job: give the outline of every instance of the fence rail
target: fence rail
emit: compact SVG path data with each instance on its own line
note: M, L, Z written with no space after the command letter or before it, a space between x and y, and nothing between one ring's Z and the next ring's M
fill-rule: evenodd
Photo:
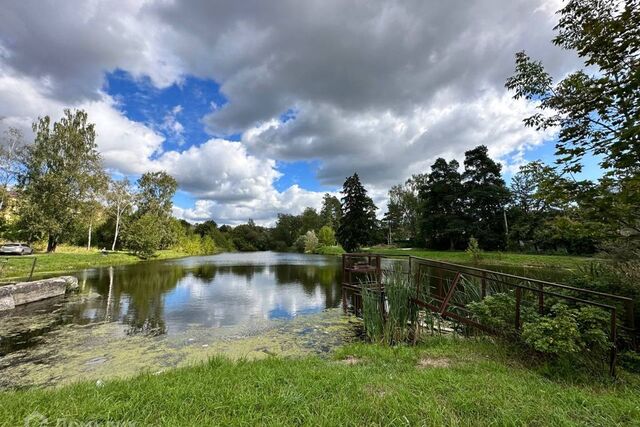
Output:
M627 297L531 278L474 267L410 256L398 258L366 253L343 254L343 281L342 285L343 309L347 309L350 300L354 307L361 305L361 288L366 286L380 293L384 301L384 278L392 270L400 270L409 276L415 289L415 294L412 300L417 306L426 309L443 317L486 332L495 334L501 332L490 326L482 323L474 317L468 307L468 303L480 301L491 295L505 292L513 294L514 299L512 332L519 333L523 325L522 313L525 307L535 310L541 315L547 314L552 305L560 301L572 306L585 306L596 307L609 313L609 328L608 335L611 345L609 360L610 373L614 376L618 347L622 341L636 347L636 332L633 300Z

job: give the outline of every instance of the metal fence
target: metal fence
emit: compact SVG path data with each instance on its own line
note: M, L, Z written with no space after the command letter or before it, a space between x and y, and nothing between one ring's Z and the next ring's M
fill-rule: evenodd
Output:
M506 293L513 296L513 321L509 332L519 333L523 325L522 310L534 310L541 315L549 314L550 307L559 302L572 307L586 306L599 308L609 314L608 338L611 345L609 361L610 374L614 375L618 348L623 345L636 347L636 331L634 319L634 303L631 298L525 277L490 270L409 256L400 259L371 254L344 254L343 259L343 306L345 310L350 302L356 309L361 303L361 290L364 285L379 292L384 300L384 277L390 270L401 271L413 278L410 282L415 288L414 304L446 319L493 334L505 333L481 322L474 316L468 306L471 302L479 302L491 295Z

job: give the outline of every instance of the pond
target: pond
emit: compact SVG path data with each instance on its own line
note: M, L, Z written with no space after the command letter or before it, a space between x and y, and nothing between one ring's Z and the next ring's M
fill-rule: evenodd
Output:
M79 292L18 307L14 310L0 314L0 388L39 385L49 386L83 379L96 380L133 375L142 372L157 373L169 368L204 361L218 353L234 358L262 358L276 354L290 356L309 354L326 355L335 347L360 338L361 324L355 319L342 316L340 307L341 258L291 253L254 252L225 254L141 263L132 265L84 270L74 274L79 278ZM558 270L511 267L506 272L547 279L558 279Z
M341 264L340 258L290 253L255 252L251 253L233 253L87 270L75 274L79 279L80 291L76 294L23 306L0 316L0 387L36 384L52 384L80 378L100 377L128 362L135 369L154 369L180 365L187 361L205 358L217 351L252 357L277 353L327 352L331 347L349 339L354 333L339 313Z

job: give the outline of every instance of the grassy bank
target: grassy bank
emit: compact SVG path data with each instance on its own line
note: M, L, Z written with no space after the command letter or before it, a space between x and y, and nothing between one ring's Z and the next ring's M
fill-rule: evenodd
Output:
M640 385L638 377L628 374L616 383L600 380L553 379L542 374L541 368L528 368L517 362L501 347L485 341L475 342L435 337L420 346L394 348L362 344L340 348L332 361L311 357L288 359L275 357L262 360L233 362L219 357L199 366L173 370L157 375L146 374L129 380L108 381L103 384L84 383L47 390L31 390L0 393L0 422L7 425L21 425L30 414L37 413L47 418L52 426L59 419L69 422L88 422L129 421L141 425L374 425L637 425L640 421Z
M53 253L38 253L32 256L4 256L0 258L4 265L0 279L4 282L10 279L27 277L31 269L34 256L37 260L34 273L34 277L39 275L68 272L89 268L104 266L112 266L137 263L143 261L137 256L127 252L110 252L105 256L97 249L88 250L84 248L61 246ZM159 250L153 259L167 259L188 256L187 253L174 250Z
M496 265L520 267L549 267L573 269L586 264L594 260L594 258L577 256L561 255L545 255L504 252L483 252L480 263L484 265ZM436 260L458 263L469 263L473 260L470 255L463 251L442 251L423 249L412 249L406 250L400 249L372 248L367 251L391 256L402 255L411 255Z

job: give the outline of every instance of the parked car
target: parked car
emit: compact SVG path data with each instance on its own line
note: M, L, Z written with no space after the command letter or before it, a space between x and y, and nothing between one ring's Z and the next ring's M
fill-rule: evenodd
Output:
M33 249L28 245L24 243L7 243L0 246L0 254L9 255L26 255L33 254Z

